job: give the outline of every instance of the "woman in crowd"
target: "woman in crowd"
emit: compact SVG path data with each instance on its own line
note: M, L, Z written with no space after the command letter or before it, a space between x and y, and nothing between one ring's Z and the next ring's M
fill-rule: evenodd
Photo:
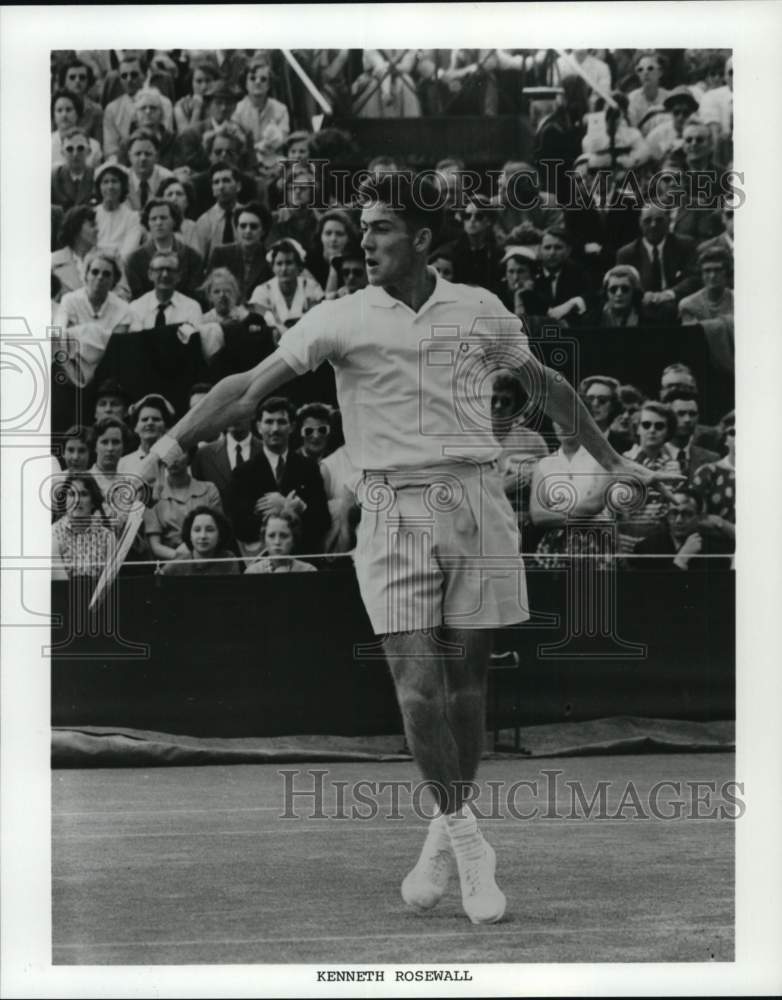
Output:
M307 255L306 264L308 270L320 285L325 289L332 261L340 257L350 243L358 243L358 234L347 213L336 208L324 213L319 220L316 239L312 252Z
M693 488L702 498L705 514L711 527L720 533L731 538L735 537L735 513L736 491L735 459L736 455L736 435L735 412L732 411L721 420L721 427L724 438L725 456L718 461L701 466L696 472L693 479Z
M612 422L609 431L609 437L616 450L623 453L637 443L637 424L641 406L644 400L644 394L635 386L627 384L619 386L618 393L621 409Z
M97 421L94 427L95 451L95 461L89 471L99 488L103 499L103 506L112 520L112 525L117 533L122 530L135 496L135 491L131 479L118 473L118 464L125 450L128 437L128 431L124 423L116 417L107 417Z
M58 167L65 162L63 154L63 138L66 132L78 125L83 115L84 104L80 95L67 91L57 91L53 96L51 102L51 115L54 128L52 135L52 157L51 164L52 168ZM85 136L90 147L85 160L87 167L94 169L99 165L102 159L102 152L100 144L93 137Z
M93 435L91 429L83 425L74 425L66 431L63 436L64 442L63 446L62 465L65 471L70 473L87 471L90 465L93 442Z
M82 388L91 382L112 336L128 332L132 324L132 316L128 304L113 291L122 277L120 262L115 251L96 248L87 253L84 262L84 285L63 295L55 313L54 325L67 332L64 341L67 356L61 367L73 385Z
M51 259L51 270L60 282L62 293L79 289L84 285L85 263L87 254L96 246L98 234L94 207L87 205L78 205L69 209L64 216L60 233L62 248L54 252Z
M325 404L317 402L313 402L300 407L296 414L296 424L300 441L299 452L302 456L307 457L319 462L329 451L331 424L331 408Z
M53 563L52 580L67 580L85 577L92 578L98 577L113 551L115 539L101 507L102 499L100 491L92 476L85 472L75 472L69 474L65 487L67 498L66 513L52 525L52 557Z
M203 323L212 322L237 321L244 320L249 314L249 309L240 302L240 291L238 282L230 270L224 267L219 267L211 271L203 286L203 291L206 298L211 307L203 316Z
M331 259L327 283L325 289L325 299L332 300L349 295L366 287L367 283L366 265L363 252L359 244L348 244L341 254Z
M198 126L206 116L206 106L205 93L210 84L219 79L219 70L212 62L202 61L194 64L191 69L190 82L191 93L181 98L175 103L173 111L176 130L179 134L189 127Z
M602 281L604 303L601 314L601 325L609 327L631 327L639 325L641 304L643 294L640 277L636 268L630 265L618 265L606 271Z
M256 312L260 313L275 330L277 341L287 328L291 327L311 308L324 298L323 288L308 274L303 274L305 254L300 244L291 239L282 239L272 245L266 257L274 273L273 278L259 286L253 291L249 304Z
M124 258L138 248L143 238L143 232L140 221L139 213L132 209L127 202L129 187L127 169L116 163L107 163L100 167L95 173L95 197L100 200L95 210L99 246L107 248L111 248Z
M534 290L537 267L536 249L526 246L506 246L501 263L505 267L499 295L506 307L520 317L544 315L546 310L545 304L539 293Z
M128 419L140 442L139 447L136 451L122 457L118 462L117 472L133 477L138 477L147 455L155 443L165 432L175 419L175 411L169 402L158 394L148 394L131 406L128 411ZM149 497L144 497L149 504L157 501L165 484L165 466L159 461L157 480Z
M181 537L186 551L178 551L174 558L162 566L158 572L162 575L174 576L181 575L205 576L218 575L236 575L241 572L239 562L231 549L232 535L229 523L220 511L208 505L200 505L189 511L182 524ZM213 561L233 558L232 562Z
M301 522L295 513L284 510L279 512L268 514L264 521L261 533L264 548L259 558L250 564L246 570L246 574L270 573L315 572L317 568L310 563L293 558L293 553L300 543L302 531Z
M172 202L178 206L182 219L178 233L179 238L188 246L200 254L202 253L201 243L196 226L196 221L188 217L187 213L190 207L194 202L195 196L192 186L188 181L172 176L162 182L156 193L156 197Z
M189 512L201 506L206 506L222 512L222 503L218 489L213 483L196 480L191 476L188 466L188 457L184 455L178 460L169 464L166 470L164 486L156 503L145 512L144 525L146 538L154 558L167 561L173 559L178 553L188 551L183 543L182 530L185 519Z

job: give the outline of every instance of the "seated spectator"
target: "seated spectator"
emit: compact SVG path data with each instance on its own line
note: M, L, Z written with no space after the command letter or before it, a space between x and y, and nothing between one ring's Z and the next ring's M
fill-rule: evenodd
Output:
M255 159L248 137L239 125L230 120L224 122L218 129L205 133L203 151L206 162L202 171L191 178L195 197L190 207L191 214L196 218L208 211L215 201L210 170L217 165L229 166L239 171L239 189L238 202L243 203L259 200L259 185L256 177L247 171Z
M500 262L503 252L496 244L492 230L492 221L495 213L487 199L477 195L471 196L462 213L463 232L453 245L454 281L463 284L480 286L496 293L500 291Z
M60 207L66 212L76 206L88 204L92 198L94 179L93 169L86 164L91 151L89 140L84 130L77 126L71 126L63 131L60 144L62 159L59 165L54 166L51 172L51 203Z
M286 139L290 131L289 113L287 107L281 102L271 97L270 92L272 72L270 63L266 57L255 57L247 66L245 77L246 96L238 103L232 117L252 138L253 144L257 147L259 143L262 149L275 148Z
M684 129L687 119L698 112L699 104L689 88L683 85L674 88L664 100L663 105L668 114L666 118L650 130L645 138L650 155L655 161L660 162L670 153L682 149L684 140Z
M239 563L230 547L232 535L229 523L219 510L206 505L200 505L189 511L185 517L181 527L181 537L185 550L180 549L173 558L160 568L159 573L166 576L237 575L241 572Z
M143 57L127 54L120 62L118 76L122 93L105 106L103 121L103 147L106 158L117 159L123 146L130 136L132 127L135 122L135 110L133 99L144 83L146 67Z
M271 511L279 511L285 503L302 518L304 543L307 551L321 551L324 537L330 522L323 481L317 465L314 461L289 449L293 414L289 401L282 397L272 397L259 405L257 426L263 445L263 453L234 469L235 527L237 538L248 545L257 545L262 518Z
M148 394L131 406L128 411L128 419L139 441L139 448L134 452L122 456L118 463L117 472L131 477L141 486L141 471L148 454L154 444L174 421L175 415L174 409L166 399L158 394ZM158 466L157 480L150 490L145 490L145 501L148 505L158 499L165 484L165 465L159 461Z
M103 510L107 513L109 524L117 535L121 533L136 499L136 485L131 478L118 473L118 464L126 449L129 439L128 430L123 421L114 417L106 417L96 422L93 430L95 443L95 462L89 470L101 493ZM134 541L134 550L139 556L144 552L143 547Z
M589 411L591 416L602 432L608 439L610 444L616 449L621 442L619 438L615 437L612 428L613 422L622 409L622 405L619 395L620 385L618 381L611 376L595 375L583 379L578 386L579 395Z
M192 475L198 480L213 483L219 491L223 510L231 516L234 507L233 488L233 471L260 455L263 450L261 442L250 433L250 420L233 423L215 441L204 444L196 450L191 463Z
M208 303L212 308L202 316L202 323L213 322L242 321L250 314L248 308L242 304L239 284L233 273L225 267L219 267L211 271L203 286L203 291Z
M331 427L331 408L325 404L314 402L300 407L296 413L296 433L300 443L298 454L318 462L325 457L329 450Z
M697 400L699 396L698 386L695 378L690 368L682 363L675 363L665 367L661 375L659 395L660 402L667 403L680 390L689 391ZM698 423L692 438L692 442L712 451L721 451L723 438L718 428Z
M61 294L81 288L84 284L85 264L87 254L97 246L97 227L95 219L95 211L90 205L80 205L68 210L64 217L60 233L62 248L53 253L51 259L51 272L60 282Z
M186 455L177 460L169 462L165 475L165 484L162 488L158 500L145 512L144 519L145 534L154 559L171 560L180 552L188 552L182 538L182 529L187 513L199 507L206 506L223 512L219 492L214 484L197 480L190 475Z
M355 530L360 520L361 510L356 498L356 490L361 474L353 465L348 458L341 433L341 416L337 410L332 413L332 438L342 442L320 461L319 467L324 484L331 524L324 548L330 552L351 552L356 545Z
M176 176L171 176L162 182L157 193L157 197L166 201L174 203L179 209L181 220L177 234L180 240L200 256L200 241L197 230L196 221L188 216L189 211L194 203L195 195L191 183Z
M615 169L616 164L627 170L639 167L650 159L650 150L639 129L630 125L628 118L628 97L618 90L611 94L614 105L606 105L603 110L590 113L586 118L586 131L581 142L581 150L590 157L590 165L598 169L608 168Z
M683 298L679 303L679 316L683 325L701 324L707 341L712 364L730 374L734 372L734 296L729 284L731 276L731 261L727 253L718 248L703 250L698 259L703 286L701 290Z
M311 563L293 558L293 553L300 547L302 534L301 522L297 514L284 510L274 513L270 513L264 517L261 535L263 547L260 557L248 565L245 574L304 572L311 572L317 569Z
M537 172L530 164L520 161L508 161L503 166L499 181L499 193L491 202L497 210L494 220L494 234L499 245L504 246L508 241L512 230L525 223L540 231L564 226L564 213L553 195L541 189Z
M324 292L318 283L306 273L302 273L304 262L304 252L302 247L293 239L282 239L273 244L267 254L267 260L271 265L274 277L256 288L250 298L250 306L264 318L268 324L274 328L278 341L284 330L296 324L298 319L324 298Z
M272 273L266 258L265 239L269 232L272 222L271 216L267 209L256 202L235 207L233 214L233 220L236 237L235 242L214 246L208 264L208 271L218 268L227 268L239 282L240 292L240 301L244 302L256 287L271 278Z
M708 518L711 527L726 536L733 537L735 520L736 484L735 472L736 436L735 413L731 411L722 421L725 445L727 452L723 458L708 463L697 469L692 481L692 488L702 499L704 516Z
M271 243L282 239L293 239L302 245L306 251L317 247L320 216L313 206L319 196L319 187L317 174L312 164L303 162L295 164L285 173L285 190L283 203L275 214L275 222L269 237Z
M660 525L639 541L634 552L635 558L631 562L632 568L649 571L659 571L670 567L682 571L700 570L705 571L715 568L730 568L731 562L727 557L733 552L734 546L730 538L714 531L706 518L702 518L703 506L701 496L692 489L676 487L673 492L673 499ZM726 559L711 559L707 557L724 554ZM669 558L651 558L654 556L668 556Z
M157 162L162 168L171 169L175 166L176 162L175 138L172 132L164 126L164 109L163 98L160 92L152 87L143 87L133 97L135 113L136 129L154 135L157 141Z
M93 435L91 429L83 425L75 425L65 431L62 436L63 448L61 463L62 468L67 472L86 472L90 467L93 444Z
M539 253L541 269L535 280L534 287L542 307L546 310L544 315L568 325L577 325L585 315L591 303L591 293L586 275L581 267L570 259L571 239L564 228L553 228L544 231Z
M416 67L417 57L416 49L391 49L385 50L363 49L363 73L356 78L351 89L353 100L352 113L358 117L371 118L404 118L421 117L421 108L412 74Z
M68 497L65 514L52 525L52 580L71 580L75 578L98 578L114 550L115 536L109 527L101 507L101 494L92 476L85 472L69 473L65 486Z
M95 248L85 256L85 285L63 295L55 313L54 325L63 331L67 358L60 365L73 385L82 388L91 382L112 336L129 332L133 322L133 314L129 305L112 291L122 276L119 260L114 251Z
M730 269L732 274L733 269L734 247L734 208L724 207L719 213L719 222L715 222L715 228L719 226L722 230L719 235L703 241L698 246L699 253L706 250L721 249L728 253L730 260Z
M89 137L96 140L100 146L103 140L103 110L100 104L92 100L88 95L92 90L95 84L95 75L91 66L78 58L67 60L61 67L58 80L60 90L71 94L82 101L83 109L77 124L83 129Z
M732 138L733 126L733 60L731 55L726 61L724 67L724 83L705 92L702 97L699 117L711 129L714 142Z
M667 395L666 403L671 409L676 420L676 427L669 441L682 473L690 481L696 470L703 465L718 461L720 455L692 442L699 420L699 406L697 394L688 389L677 389Z
M504 266L503 286L500 290L500 298L508 309L520 317L545 315L546 309L544 300L540 293L535 291L535 282L538 272L537 255L535 249L527 246L518 246L507 244L501 262Z
M617 251L617 263L634 267L639 275L643 292L642 305L642 319L644 323L667 324L675 322L677 313L678 303L696 288L698 283L695 260L695 245L693 240L668 233L668 213L658 206L648 203L641 209L641 236Z
M627 451L625 455L648 468L670 474L680 474L680 467L674 450L668 443L676 428L676 422L670 406L648 399L642 406L638 425L639 443ZM664 516L668 505L657 489L650 487L646 490L643 506L622 516L620 529L625 549L632 551L638 539L644 537L652 531L660 517Z
M204 259L209 260L211 254L216 247L235 244L234 216L241 184L241 172L229 164L214 164L209 170L214 204L197 219L196 230Z
M133 209L142 212L151 198L156 197L159 189L164 180L172 176L172 172L158 163L159 145L159 138L153 131L137 130L129 138L126 148L126 159L130 166L128 177L129 183L128 203Z
M180 135L190 128L198 128L207 118L207 111L209 104L206 94L209 86L219 79L219 70L215 64L205 60L191 65L189 81L190 92L176 101L173 111L176 130Z
M610 517L606 509L606 494L611 481L606 472L568 429L554 422L554 428L561 445L556 452L540 459L532 474L530 501L530 517L533 525L546 529L536 548L535 562L544 568L559 569L570 567L572 556L589 556L600 569L610 568L611 562L606 560L606 534L599 531L584 531L585 522L610 522ZM568 523L577 520L576 530L568 530Z
M320 217L312 250L306 254L306 268L324 290L325 289L332 261L341 255L348 245L358 243L358 234L347 213L337 209L333 209L326 212Z
M206 85L199 109L194 92L193 98L185 97L181 101L192 101L193 114L200 112L200 119L179 130L177 145L177 162L194 173L207 170L211 163L209 146L217 136L229 133L237 142L235 166L244 166L248 164L252 146L251 141L242 128L230 119L241 95L240 91L227 82L218 79ZM201 63L199 68L193 68L193 79L197 73L203 74L209 63Z
M114 417L122 421L126 419L130 399L127 393L117 379L109 378L104 380L96 387L95 394L94 419L96 423L107 417Z
M636 56L635 71L640 81L640 87L631 91L628 95L628 116L630 124L644 132L641 122L648 112L654 108L662 108L665 100L669 95L668 91L659 85L664 68L663 59L659 52L651 50L646 50L641 52Z
M632 385L619 385L618 394L621 409L614 418L609 429L609 438L613 446L620 454L630 449L637 441L636 417L640 417L640 410L645 397L638 388Z
M610 327L633 327L639 325L642 299L642 288L639 274L635 267L628 265L617 265L606 272L603 279L603 291L605 299L601 314L600 325Z
M366 265L363 252L359 244L355 243L347 246L340 255L331 259L325 296L327 300L343 297L354 293L366 287L367 283Z
M201 308L195 300L186 296L176 289L181 283L178 247L172 252L154 252L149 261L148 270L148 278L153 287L151 291L141 295L129 304L134 317L133 330L156 329L163 329L167 326L191 323L197 326L202 320ZM169 209L174 208L173 204L163 202ZM164 211L154 213L158 217L163 217Z
M683 146L684 160L681 172L681 192L677 197L677 202L671 217L671 232L678 236L689 237L698 243L718 235L720 220L714 210L721 206L720 167L714 159L712 138L707 126L694 115L685 124L683 132Z
M454 265L453 248L449 245L436 248L430 255L427 262L434 268L442 279L450 282L454 282Z
M126 168L114 163L107 163L98 168L95 173L95 195L99 202L95 209L95 214L99 246L113 250L124 258L128 256L140 246L143 236L139 213L129 207L127 200L129 182Z
M87 134L85 127L79 123L83 115L83 101L78 95L64 91L58 91L53 96L51 102L51 114L55 129L52 134L52 156L51 163L52 169L61 165L65 162L63 147L65 136L75 130L70 138L72 142L74 136L84 137L90 147L85 158L85 165L94 171L102 160L102 152L99 142Z

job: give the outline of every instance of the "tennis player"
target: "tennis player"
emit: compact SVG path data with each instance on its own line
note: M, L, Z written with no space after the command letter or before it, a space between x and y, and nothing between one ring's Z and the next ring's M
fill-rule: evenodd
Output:
M470 801L483 744L486 684L491 630L525 621L529 616L514 513L504 493L491 426L490 391L494 371L514 366L547 414L560 425L574 426L582 444L609 473L647 485L665 478L616 454L565 379L533 357L521 322L485 289L448 283L426 264L442 219L437 192L421 177L394 173L380 177L362 190L361 225L369 286L352 295L318 305L283 335L277 350L253 370L224 378L151 449L150 479L157 459L170 464L200 440L211 440L221 429L251 418L260 401L288 381L329 361L334 367L348 455L355 469L363 470L355 491L362 510L354 558L361 594L375 632L380 635L394 681L409 746L438 806L418 861L402 883L403 900L417 910L429 910L442 898L454 869L458 870L464 911L474 924L500 921L507 902L495 879L495 852L480 832Z

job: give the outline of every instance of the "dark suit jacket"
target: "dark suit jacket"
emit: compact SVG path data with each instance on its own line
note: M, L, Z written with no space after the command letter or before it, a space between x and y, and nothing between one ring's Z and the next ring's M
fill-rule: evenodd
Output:
M148 276L149 265L155 252L154 244L151 240L127 256L125 262L127 279L134 299L151 290L153 286ZM201 282L203 271L203 259L199 253L175 237L175 241L180 264L180 278L177 290L188 296L193 297Z
M721 456L715 452L691 443L690 448L689 463L686 472L688 479L691 479L697 470L703 465L709 463L717 462Z
M304 551L309 553L322 551L324 537L331 523L323 480L317 464L312 460L289 450L282 484L278 487L271 467L264 452L233 471L234 525L237 537L245 543L259 539L262 517L252 512L258 498L269 492L279 492L286 496L292 489L308 506L302 517L303 531L302 544Z
M212 191L211 179L207 169L205 172L194 175L191 179L195 197L193 204L188 206L188 216L196 220L213 205L215 200ZM240 188L238 200L238 204L245 204L252 201L262 200L257 179L248 173L241 173Z
M669 234L666 238L663 253L663 271L665 278L666 287L674 292L677 302L698 289L699 285L696 262L696 245L692 239ZM617 264L631 265L638 270L643 291L651 291L652 279L652 262L643 244L642 238L638 239L620 248L617 253Z
M51 172L51 204L59 206L65 211L77 205L86 204L90 201L93 195L94 183L94 175L92 170L88 168L77 185L72 179L65 165L60 165Z
M500 263L502 251L491 238L483 248L476 250L472 249L466 236L462 236L453 244L454 282L485 288L497 295L501 289L501 270Z
M209 159L203 144L204 134L212 129L212 121L208 118L184 130L177 136L175 150L175 164L189 166L193 173L209 170ZM253 162L253 151L251 138L247 135L244 148L240 155L239 167L248 166Z
M230 466L225 437L221 435L217 440L197 449L191 464L191 471L194 478L203 481L210 482L217 486L220 493L224 511L229 518L233 517L233 471ZM250 436L250 460L262 453L262 445L256 438Z
M645 558L635 560L631 559L631 568L646 571L677 569L672 562L677 551L667 526L663 525L655 529L647 536L639 541L634 551L636 555L652 555L669 556L670 558L651 559ZM701 530L702 545L701 554L691 558L688 564L688 570L730 569L730 557L733 551L733 545L730 540ZM715 555L724 555L725 559L702 558Z
M588 312L581 318L580 322L586 322L595 305L593 292L586 274L580 265L569 259L564 262L557 281L555 293L552 297L550 281L542 271L535 279L533 289L541 305L543 316L553 306L561 304L574 297L583 297ZM566 318L569 324L577 324L579 321L575 312Z
M245 280L245 258L238 243L232 243L215 246L210 255L207 267L207 273L219 267L227 268L232 273L239 283L243 296L243 301L247 300L255 288L272 277L272 271L265 259L265 248L260 244L250 259Z

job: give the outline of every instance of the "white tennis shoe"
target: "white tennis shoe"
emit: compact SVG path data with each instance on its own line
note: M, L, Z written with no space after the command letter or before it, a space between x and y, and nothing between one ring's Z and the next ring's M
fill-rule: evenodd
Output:
M417 863L402 882L401 895L407 905L419 911L426 911L434 907L444 895L455 868L454 856L444 816L437 816L430 824L427 836Z
M463 909L474 924L495 923L503 918L506 908L506 898L495 882L496 856L492 847L481 837L482 844L480 850L456 854L456 860L460 878Z

